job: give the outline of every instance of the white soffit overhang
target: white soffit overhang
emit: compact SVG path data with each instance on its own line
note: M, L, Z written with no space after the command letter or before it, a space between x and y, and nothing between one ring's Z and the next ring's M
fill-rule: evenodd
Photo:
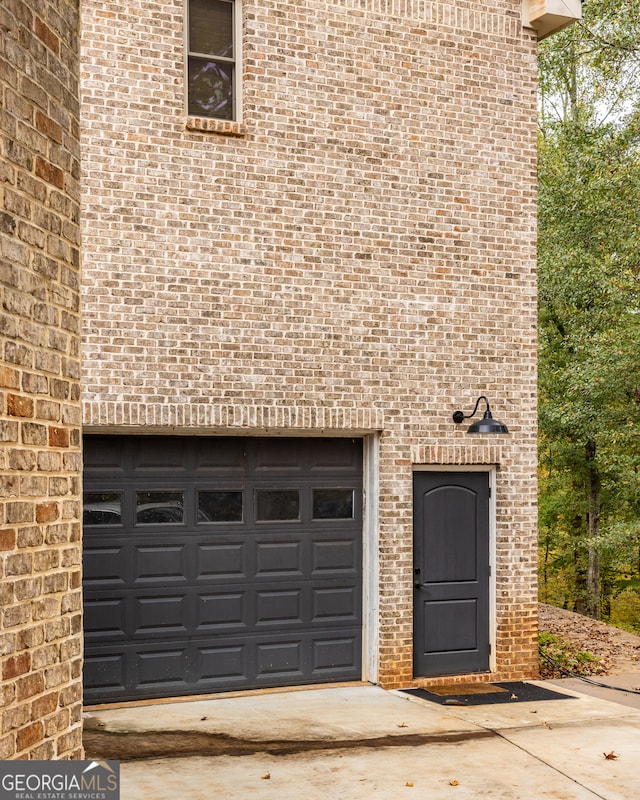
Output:
M582 4L581 0L522 0L523 24L527 27L531 27L536 31L538 40L541 40L552 34L557 32L570 25L581 18L582 14L581 8Z

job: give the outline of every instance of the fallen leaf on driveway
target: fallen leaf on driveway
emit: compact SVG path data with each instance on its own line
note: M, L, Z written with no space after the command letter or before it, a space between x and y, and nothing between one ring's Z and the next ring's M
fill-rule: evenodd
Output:
M460 783L456 780L452 780L451 782L450 780L450 785L453 786L458 786L459 784Z
M406 728L409 726L405 723L401 723L396 726L399 728Z
M614 760L620 757L613 751L609 752L611 753L603 753L604 758L608 760Z
M269 780L271 777L270 773L268 773L262 776L263 781L264 780Z
M412 782L408 782L404 785L407 787L413 787L414 785L414 783Z

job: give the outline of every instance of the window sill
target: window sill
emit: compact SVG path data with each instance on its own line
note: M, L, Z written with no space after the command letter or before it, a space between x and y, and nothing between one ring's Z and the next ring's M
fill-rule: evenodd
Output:
M245 124L225 120L188 116L185 124L187 129L229 136L241 137L246 135L247 132Z

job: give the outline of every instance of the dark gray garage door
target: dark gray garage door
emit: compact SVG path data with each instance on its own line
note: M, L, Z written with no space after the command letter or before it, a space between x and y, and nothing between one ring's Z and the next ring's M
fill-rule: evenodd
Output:
M86 436L85 441L84 516L85 701L98 702L359 679L361 674L362 441L349 439L303 439Z

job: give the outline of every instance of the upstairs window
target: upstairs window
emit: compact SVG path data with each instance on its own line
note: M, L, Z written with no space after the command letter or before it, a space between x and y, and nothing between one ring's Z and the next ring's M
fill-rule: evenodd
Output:
M231 121L239 121L240 114L239 91L239 32L240 0L188 0L187 109L189 115Z

